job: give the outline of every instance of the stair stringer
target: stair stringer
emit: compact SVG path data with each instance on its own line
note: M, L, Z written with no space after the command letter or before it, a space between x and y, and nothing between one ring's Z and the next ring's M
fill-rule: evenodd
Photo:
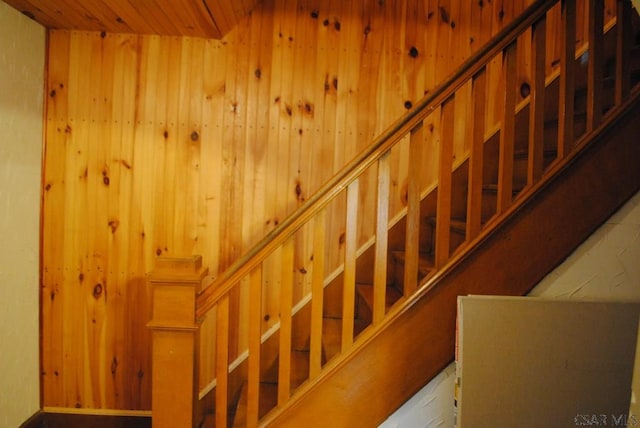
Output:
M633 119L640 114L640 92L636 90L627 102L608 115L598 129L581 139L574 155L551 167L545 180L525 192L524 196L496 221L496 228L490 228L473 242L471 251L453 258L443 270L424 284L414 296L392 310L379 330L369 335L365 332L357 348L345 359L330 367L317 380L302 387L287 407L277 410L262 421L262 426L293 427L323 426L330 420L333 427L376 426L450 363L454 357L457 296L472 294L505 295L524 295L561 262L613 213L640 189L640 145L636 143L640 130L640 121Z

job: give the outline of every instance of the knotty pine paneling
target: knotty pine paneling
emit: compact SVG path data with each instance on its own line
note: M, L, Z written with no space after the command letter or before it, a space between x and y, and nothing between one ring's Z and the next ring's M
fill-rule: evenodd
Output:
M154 34L174 36L210 37L219 39L229 32L235 24L248 14L255 5L256 0L199 1L161 0L134 2L126 0L117 0L82 2L74 2L65 0L55 1L23 0L6 0L8 4L35 20L47 28L56 29L94 31L102 31L120 33Z
M525 6L525 1L464 2L460 0L379 2L372 0L358 2L298 0L266 0L222 40L51 30L49 39L44 194L42 314L44 406L113 409L150 409L149 334L145 326L150 317L150 295L144 278L158 256L202 254L213 275L222 271L310 196L323 183L495 33ZM343 198L328 210L327 274L340 262L345 203ZM402 209L408 150L404 143L391 153L391 216ZM299 233L294 240L297 298L308 288L313 244L309 234ZM375 204L376 182L373 173L360 183L361 213ZM266 327L277 320L278 299L270 292L265 294ZM439 122L430 117L424 139L429 147L438 148ZM423 179L425 185L438 174L434 156L425 152ZM232 319L245 319L242 289L232 300ZM374 227L375 217L365 215L358 224L361 244ZM244 345L241 335L230 339L236 355ZM469 91L463 87L456 96L461 109ZM278 262L269 262L266 272L278 272ZM203 345L202 354L213 354L213 344ZM213 371L205 369L205 384Z

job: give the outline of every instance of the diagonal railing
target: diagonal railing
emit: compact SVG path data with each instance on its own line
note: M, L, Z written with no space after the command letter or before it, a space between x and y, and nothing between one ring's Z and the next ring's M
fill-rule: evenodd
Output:
M166 377L158 383L183 392L176 394L160 391L154 382L153 426L197 426L208 406L197 401L215 389L215 427L228 426L240 391L246 394L243 417L247 426L257 426L265 412L261 384L271 366L276 369L271 381L277 388L275 411L282 411L296 394L295 366L292 356L302 345L307 353L305 378L307 387L320 380L328 366L323 346L327 310L326 285L339 279L339 350L335 362L359 349L357 282L366 277L372 284L371 320L367 335L384 326L387 315L390 248L390 230L402 222L402 292L405 299L428 290L441 272L492 228L555 168L579 149L578 138L597 129L601 122L630 96L632 84L632 13L629 1L617 0L615 17L605 24L604 1L585 0L589 39L576 46L576 1L538 0L441 85L434 89L230 268L212 281L206 280L198 259L178 275L163 267L152 278L155 298L175 299L177 292L188 308L174 311L171 304L154 303L154 377ZM400 144L408 146L406 207L398 216L390 212L391 160ZM426 186L421 176L426 141L438 141L437 183ZM334 222L345 225L340 265L336 267L328 259L327 237ZM518 80L518 59L525 51L530 57L526 93ZM195 355L187 370L194 374L176 380L171 373L185 355ZM215 361L199 360L201 342L215 340ZM199 374L205 366L214 367L212 382L198 386ZM295 263L302 255L312 260L302 281ZM433 241L424 247L425 218L432 215ZM277 309L277 319L267 319L264 308L268 299ZM171 351L170 333L179 336L180 352ZM362 216L375 216L371 230L363 230ZM433 269L427 276L422 267L428 251ZM452 230L463 229L463 244L457 243ZM211 335L200 336L202 322L208 322ZM462 153L457 149L460 137L470 142ZM265 345L277 334L275 352ZM375 188L373 200L361 189ZM435 200L435 207L425 207L428 196ZM548 34L556 34L561 38L549 44ZM363 210L363 201L371 199L373 205ZM172 327L172 311L180 313ZM366 262L359 262L367 250L370 255ZM175 280L191 287L177 287ZM518 164L526 158L524 171ZM177 388L175 383L192 382ZM558 53L559 61L550 61Z

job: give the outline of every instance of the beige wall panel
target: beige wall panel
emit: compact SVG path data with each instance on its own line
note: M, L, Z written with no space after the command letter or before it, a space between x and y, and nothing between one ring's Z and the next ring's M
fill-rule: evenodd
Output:
M457 394L457 427L484 426L500 427L581 426L590 424L604 426L627 425L628 414L640 303L629 301L602 301L474 296L465 296L458 299L458 348L456 374L459 390Z
M40 245L40 192L42 173L42 150L43 132L46 35L44 28L0 1L0 206L0 232L3 242L0 252L0 299L2 307L0 314L0 366L2 370L0 377L0 427L18 427L40 409L39 321ZM49 277L55 276L58 272L48 272Z

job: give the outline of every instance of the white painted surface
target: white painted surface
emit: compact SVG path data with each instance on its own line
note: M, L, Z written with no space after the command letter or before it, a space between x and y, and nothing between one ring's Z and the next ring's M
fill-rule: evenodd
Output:
M531 296L591 299L640 300L640 193L637 193L616 213L609 219L570 256L559 266L549 274L530 292ZM449 428L454 426L453 403L455 365L453 363L442 372L384 422L379 426L383 428Z
M544 278L529 295L535 296L550 297L625 299L640 299L640 193L638 193L610 218L561 265Z
M12 428L18 426L39 410L39 300L38 296L39 230L43 114L44 61L45 55L45 29L0 1L0 235L2 239L0 252L0 428Z

